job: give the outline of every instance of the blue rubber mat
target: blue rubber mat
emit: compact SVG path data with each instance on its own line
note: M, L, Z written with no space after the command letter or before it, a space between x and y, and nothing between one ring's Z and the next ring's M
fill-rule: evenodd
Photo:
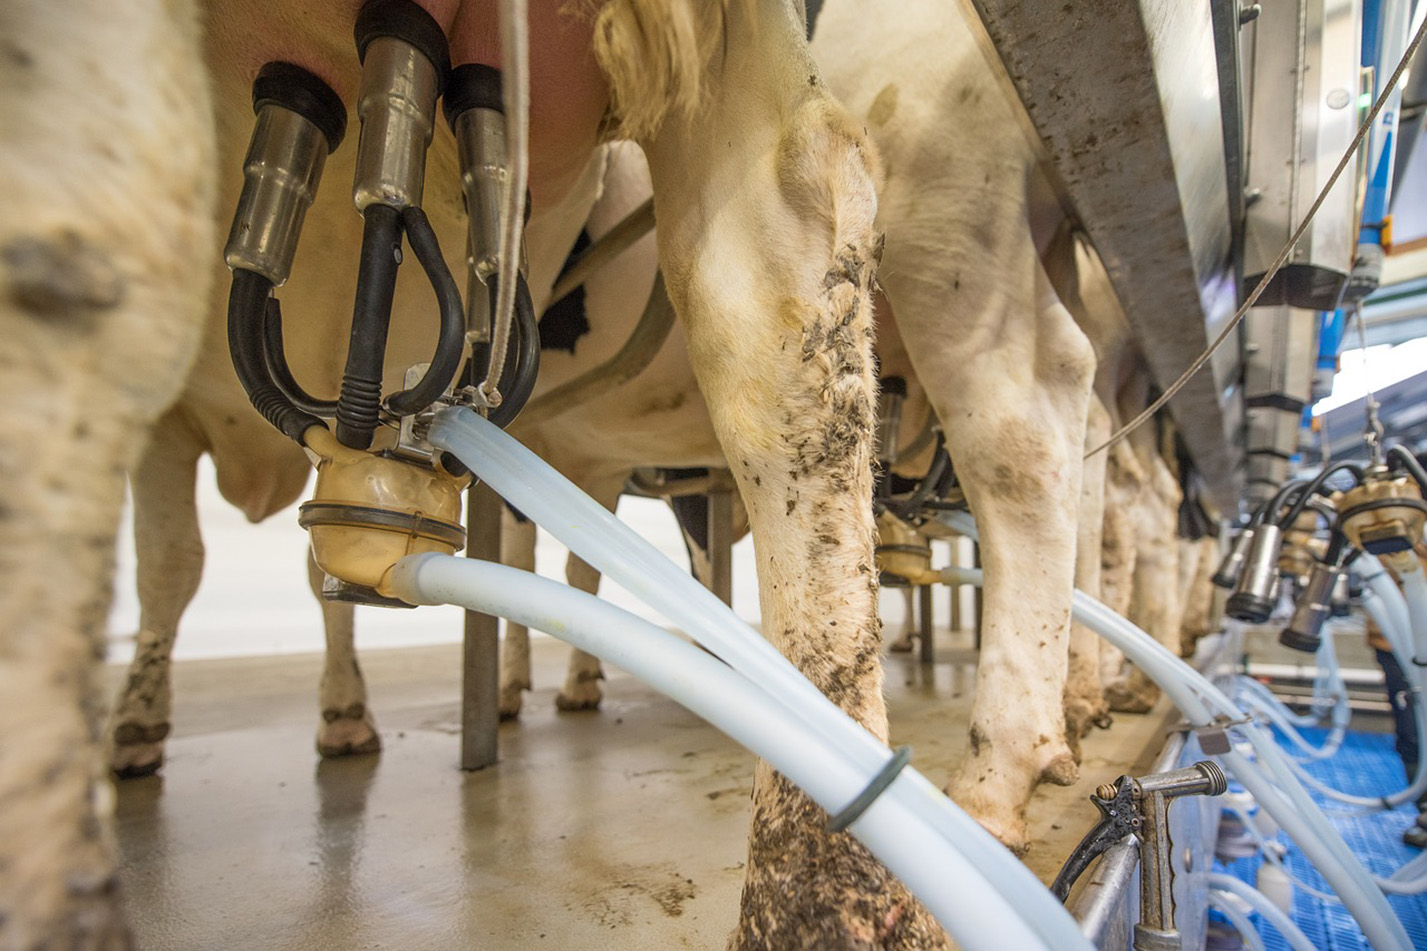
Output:
M1402 764L1394 749L1392 734L1348 732L1340 751L1328 761L1305 764L1310 775L1346 793L1370 796L1401 789L1405 782ZM1387 875L1421 852L1402 844L1401 833L1414 822L1417 812L1413 804L1366 816L1346 815L1342 807L1310 790L1349 847L1373 874ZM1295 885L1293 918L1316 947L1325 951L1371 951L1361 929L1337 900L1322 900ZM1427 949L1427 894L1412 896L1389 896L1389 901L1417 949ZM1289 846L1285 863L1294 878L1315 890L1330 894L1328 885L1296 848ZM1257 855L1221 866L1231 874L1252 884L1262 857ZM1251 917L1264 940L1266 951L1279 951L1290 946L1271 925L1264 924L1256 914ZM1328 731L1303 728L1300 735L1314 745L1321 744ZM1287 741L1279 737L1280 745L1292 751ZM1288 839L1280 833L1279 840L1288 846Z

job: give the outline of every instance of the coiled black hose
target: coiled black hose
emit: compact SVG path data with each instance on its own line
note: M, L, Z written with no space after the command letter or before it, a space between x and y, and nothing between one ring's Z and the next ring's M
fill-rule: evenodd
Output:
M458 287L443 257L436 235L423 211L416 206L408 206L400 214L409 244L430 281L438 302L440 314L440 327L437 348L426 372L416 385L393 395L386 401L388 410L398 416L413 415L434 403L449 387L461 368L461 360L464 350L464 310Z
M369 449L380 416L383 366L400 254L402 223L400 214L394 207L372 203L364 212L364 229L348 353L338 402L336 436L343 445L357 449Z
M230 293L227 326L230 355L239 380L255 409L277 429L301 445L303 432L311 427L324 425L319 418L298 408L269 378L264 355L264 331L266 308L273 286L268 279L254 272L239 268L234 270Z

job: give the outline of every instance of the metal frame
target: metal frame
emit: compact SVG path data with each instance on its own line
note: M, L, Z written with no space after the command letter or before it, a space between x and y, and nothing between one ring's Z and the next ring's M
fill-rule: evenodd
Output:
M1158 385L1168 386L1204 348L1235 310L1239 294L1230 255L1232 236L1214 30L1209 6L1172 0L1088 0L1073 5L1024 3L1019 0L972 0L1065 188L1065 193L1102 259ZM1212 498L1226 511L1237 510L1244 462L1237 438L1242 416L1238 389L1239 349L1232 337L1204 372L1191 379L1169 406Z

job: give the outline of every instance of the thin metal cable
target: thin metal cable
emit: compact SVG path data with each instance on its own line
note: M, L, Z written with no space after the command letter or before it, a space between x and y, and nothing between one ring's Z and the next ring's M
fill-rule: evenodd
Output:
M501 0L500 23L504 76L502 84L507 148L510 176L503 204L499 248L499 274L487 377L478 390L488 406L497 407L502 400L498 388L508 346L513 317L528 175L529 69L529 38L526 0Z
M1365 400L1366 422L1364 437L1369 453L1369 464L1375 466L1381 463L1381 448L1385 430L1379 418L1379 408L1368 372L1368 362L1365 323L1362 313L1361 302L1354 306L1355 324L1359 339L1363 375L1366 392Z
M1424 19L1404 54L1336 168L1285 246L1243 303L1205 351L1147 408L1103 443L1084 455L1087 459L1115 444L1149 420L1201 369L1235 329L1285 263L1322 204L1357 151L1427 33L1427 19Z

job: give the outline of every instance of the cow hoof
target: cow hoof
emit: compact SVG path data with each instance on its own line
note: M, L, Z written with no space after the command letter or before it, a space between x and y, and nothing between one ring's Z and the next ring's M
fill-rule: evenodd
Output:
M522 708L524 690L529 689L529 684L513 684L501 686L499 694L498 705L499 720L503 722L518 719Z
M904 636L904 637L892 642L887 646L890 653L909 653L913 650L914 642L912 636Z
M1087 735L1095 723L1096 718L1103 713L1088 702L1075 700L1067 702L1065 706L1067 741L1073 746L1078 744L1079 739Z
M115 748L111 756L111 770L117 779L131 779L147 777L156 774L162 766L164 758L162 744L135 744Z
M1073 729L1068 729L1066 736L1066 744L1069 749L1073 761L1077 767L1083 762L1083 753L1080 740L1082 736Z
M1017 857L1023 857L1029 852L1030 844L1026 824L1023 819L1019 820L1011 817L982 816L971 813L973 818Z
M168 722L149 724L126 722L115 725L113 732L110 761L112 771L117 778L138 778L153 775L162 767L164 756L164 742L171 731Z
M1112 726L1114 721L1107 707L1104 711L1099 712L1091 721L1094 726L1103 730L1107 730Z
M324 720L318 731L316 745L319 755L324 758L334 758L377 753L381 748L380 736L369 716L354 717L340 716L330 719L324 713Z
M1107 687L1105 693L1111 712L1141 714L1149 712L1158 697L1154 688L1135 688L1121 681Z
M1040 781L1060 786L1067 786L1074 785L1078 780L1078 766L1076 756L1068 751L1057 756L1046 766L1041 770Z
M598 709L602 700L602 692L597 683L591 681L580 683L574 688L560 691L555 698L556 708L563 712L594 711Z

